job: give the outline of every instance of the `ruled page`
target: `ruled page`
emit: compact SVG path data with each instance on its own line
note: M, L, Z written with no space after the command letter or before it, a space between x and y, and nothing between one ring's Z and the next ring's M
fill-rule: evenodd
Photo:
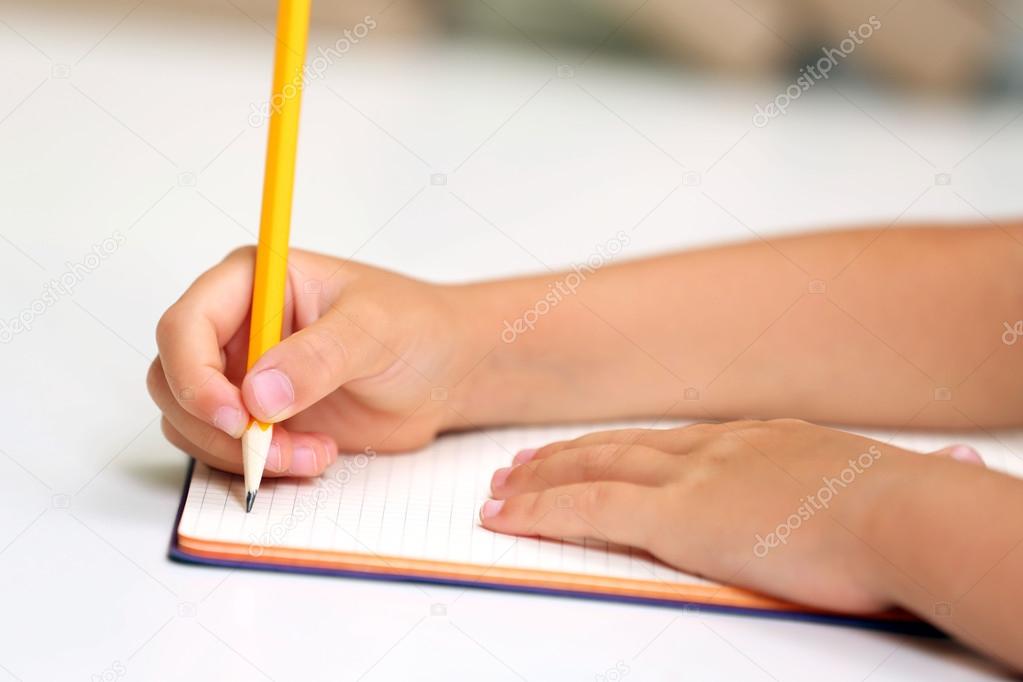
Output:
M318 480L264 479L252 513L244 513L242 478L196 463L178 531L188 537L247 546L254 559L264 547L273 546L469 564L540 570L679 583L707 583L670 568L639 551L610 546L600 539L577 542L506 536L483 529L478 522L479 505L488 498L492 473L499 467L508 466L517 451L594 431L595 426L547 427L493 430L445 436L421 452L402 454L370 454L344 455Z
M614 547L595 539L584 543L506 536L483 529L478 522L478 507L488 496L491 476L497 468L508 465L518 450L580 435L599 429L593 425L490 430L445 436L421 452L402 454L360 454L343 456L318 480L265 479L252 514L244 513L242 479L196 463L178 531L192 538L242 545L257 559L263 547L284 547L469 564L550 571L672 583L711 583L667 567L639 551ZM863 433L905 448L926 452L960 441L976 446L990 467L1018 475L1023 474L1023 434L934 434L900 431ZM636 423L618 426L650 426Z

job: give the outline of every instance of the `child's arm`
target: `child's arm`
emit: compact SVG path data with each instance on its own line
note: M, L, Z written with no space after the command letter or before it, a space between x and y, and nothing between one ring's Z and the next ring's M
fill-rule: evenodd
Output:
M467 286L458 295L469 301L477 356L493 349L463 385L459 398L465 426L499 423L669 415L700 419L787 416L829 422L947 428L991 427L1023 423L1023 338L1011 347L1002 336L1023 314L1023 227L1010 228L865 230L815 234L712 248L572 272ZM616 249L614 240L593 251Z
M480 511L485 527L513 534L597 539L642 548L682 570L827 609L867 613L898 605L1016 668L1023 669L1023 620L1019 616L1023 585L1023 481L947 457L912 453L877 441L794 420L692 426L676 429L602 432L520 453L513 468L496 471L492 480L493 498Z
M1020 617L1023 590L1023 481L978 468L943 465L922 470L918 478L907 477L884 496L883 507L874 511L868 532L878 557L876 578L890 599L956 637L1011 664L1018 671L1023 671L1023 621Z
M240 249L199 278L164 315L157 330L159 356L149 372L149 390L164 414L164 431L174 444L216 467L234 471L240 467L239 436L249 416L278 423L267 474L317 475L341 449L408 449L422 445L444 430L494 424L581 419L676 416L710 420L752 415L902 426L985 427L1023 423L1023 339L1010 346L1002 340L1023 313L1023 228L861 230L746 243L592 268L623 248L624 238L601 245L578 271L463 286L435 286L336 258L293 250L282 343L267 353L249 374L244 369L254 249Z

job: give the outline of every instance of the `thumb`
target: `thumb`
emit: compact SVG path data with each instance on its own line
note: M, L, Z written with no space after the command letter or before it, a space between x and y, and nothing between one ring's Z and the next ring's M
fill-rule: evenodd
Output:
M265 353L253 366L244 379L242 385L242 396L248 410L255 418L265 422L280 422L309 407L348 381L374 373L381 354L381 344L352 321L357 316L333 308L312 324L289 336Z

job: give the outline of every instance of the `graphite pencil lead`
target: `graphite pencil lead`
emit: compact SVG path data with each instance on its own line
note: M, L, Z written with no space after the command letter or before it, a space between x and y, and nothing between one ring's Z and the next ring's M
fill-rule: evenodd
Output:
M246 494L246 513L250 513L252 510L256 496L256 491L247 491Z

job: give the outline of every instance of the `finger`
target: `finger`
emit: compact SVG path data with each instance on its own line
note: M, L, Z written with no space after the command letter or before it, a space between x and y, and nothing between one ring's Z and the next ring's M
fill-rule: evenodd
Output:
M240 453L230 453L226 459L222 451L207 451L203 449L180 432L165 416L161 422L162 430L169 441L177 447L198 460L214 468L236 474L243 474L243 468ZM287 467L282 468L280 453L291 451L294 447L294 436L284 431L277 433L275 428L274 440L271 445L271 451L268 456L263 476L267 478L301 476ZM281 448L281 443L285 443L285 448Z
M364 326L375 327L380 313L355 297L349 301L340 303L311 324L288 337L265 353L255 364L243 380L242 391L244 402L254 417L267 422L279 422L309 407L348 381L378 373L384 369L386 359L381 342L365 330Z
M157 325L157 343L164 374L175 398L189 413L235 438L239 438L248 424L248 415L239 390L225 376L221 350L240 328L249 310L254 256L254 249L236 250L222 262L199 277L164 314Z
M549 456L520 466L499 469L494 473L491 484L492 494L495 499L504 499L522 494L570 484L601 480L627 482L642 485L655 486L669 481L678 473L680 462L678 457L651 448L625 443L606 443L597 445L560 451Z
M240 442L188 413L174 398L166 384L154 386L154 399L164 414L165 420L190 447L186 448L178 441L172 441L188 453L217 468L237 473L242 473ZM282 425L276 425L274 431L271 446L266 462L265 475L285 475L305 477L318 475L337 458L337 449L332 440L324 434L299 432L293 433Z
M572 440L556 442L535 450L524 450L519 452L513 461L517 465L535 458L543 458L564 450L603 444L635 444L674 454L685 454L696 448L714 433L718 432L723 428L720 424L700 423L671 429L651 429L635 428L603 431L591 433Z
M968 445L962 444L956 444L938 450L931 453L935 456L944 457L970 464L986 466L985 462L977 450Z
M276 424L273 428L271 451L268 455L268 460L277 454L276 447L279 443L280 459L275 464L280 475L299 477L313 477L318 476L337 459L337 450L330 438L323 433L293 431L280 424Z
M181 434L165 416L161 420L161 429L164 435L171 444L197 460L213 468L235 474L243 474L240 453L237 458L231 457L226 458L220 453L215 453L203 450L194 443ZM264 475L268 476L276 475L268 467Z
M601 481L597 482L573 484L515 496L505 500L488 500L480 509L480 519L483 526L493 531L518 535L536 535L554 538L594 538L614 543L646 548L657 529L658 489L628 483Z
M165 422L172 428L175 434L189 444L190 448L183 448L181 442L175 440L171 441L197 458L217 468L237 473L241 473L241 442L189 413L175 398L160 371L151 370L149 388L154 401L163 413ZM285 472L290 462L290 448L280 446L291 443L286 435L275 431L270 453L267 458L266 471L276 473Z
M291 460L287 471L289 475L301 477L310 477L319 476L331 464L337 459L337 448L332 439L324 434L320 433L300 432L285 430L291 437ZM274 430L282 429L281 425L274 425Z
M273 438L264 469L264 477L313 477L319 475L337 459L337 451L330 440L321 434L305 433L293 433L275 425ZM243 474L240 446L235 440L230 441L237 447L215 447L205 450L178 430L168 418L164 417L162 423L164 433L170 442L190 455L212 467L237 474Z

